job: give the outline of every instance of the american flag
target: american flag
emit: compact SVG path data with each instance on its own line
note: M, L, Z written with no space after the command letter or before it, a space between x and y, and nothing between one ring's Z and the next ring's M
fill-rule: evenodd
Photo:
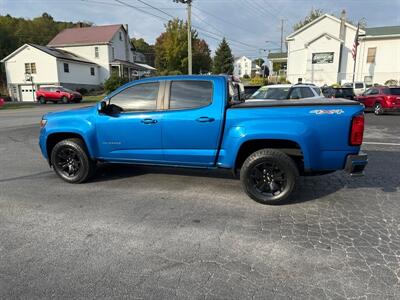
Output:
M357 48L359 44L358 37L359 39L359 26L360 28L359 24L358 24L355 37L354 44L353 42L352 55L353 59L356 60L357 52Z

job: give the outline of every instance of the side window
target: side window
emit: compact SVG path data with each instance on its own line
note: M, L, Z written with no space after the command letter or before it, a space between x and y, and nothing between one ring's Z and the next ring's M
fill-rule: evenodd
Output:
M116 105L120 107L125 111L147 111L156 110L157 106L157 101L159 89L159 85L158 81L153 83L148 83L138 84L128 88L122 91L118 94L111 98L110 103Z
M170 109L179 109L196 108L206 106L212 102L213 87L211 81L174 81L171 83L170 100Z
M321 96L321 92L320 88L314 87L312 88L317 95Z
M375 95L379 94L379 91L376 89L371 89L370 95Z
M300 89L301 88L296 87L295 89L294 87L290 93L290 97L288 98L293 99L299 99L301 98Z
M307 98L314 97L314 95L312 91L311 92L311 88L307 87L301 87L300 90L301 94L301 98Z
M365 91L364 95L370 95L372 90L373 89L369 89Z

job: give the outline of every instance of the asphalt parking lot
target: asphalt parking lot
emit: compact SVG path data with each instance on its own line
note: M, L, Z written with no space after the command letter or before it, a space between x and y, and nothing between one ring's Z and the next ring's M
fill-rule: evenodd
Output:
M46 110L65 108L51 105L41 108L0 111L0 299L87 298L147 298L158 299L181 298L242 299L302 298L367 299L400 299L400 115L367 116L364 151L368 153L370 161L364 178L352 178L341 172L323 176L301 178L293 203L283 206L263 206L250 200L242 191L238 180L231 178L229 174L213 172L139 167L103 166L91 182L80 185L70 185L57 178L40 155L37 140L40 115Z

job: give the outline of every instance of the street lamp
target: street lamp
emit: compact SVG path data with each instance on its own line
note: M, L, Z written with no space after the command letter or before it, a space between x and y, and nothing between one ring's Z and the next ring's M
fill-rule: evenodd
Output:
M192 46L191 27L191 8L192 0L173 0L173 2L187 4L187 10L188 16L187 14L188 32L188 74L191 75L192 75Z

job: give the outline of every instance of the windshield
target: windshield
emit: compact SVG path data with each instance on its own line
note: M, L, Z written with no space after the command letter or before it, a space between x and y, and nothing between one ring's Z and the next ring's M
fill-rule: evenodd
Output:
M389 88L390 92L390 95L400 95L400 88Z
M253 94L249 99L267 99L280 100L287 99L288 94L290 87L271 87L266 86L262 87Z

